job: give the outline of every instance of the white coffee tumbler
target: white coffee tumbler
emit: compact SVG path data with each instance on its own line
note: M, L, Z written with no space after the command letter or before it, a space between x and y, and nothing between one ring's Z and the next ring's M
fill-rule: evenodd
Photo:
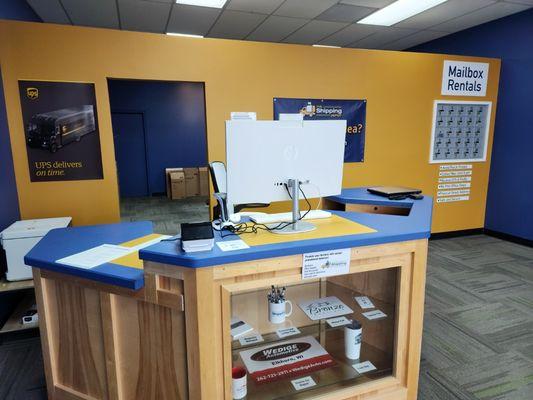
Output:
M271 323L278 324L285 322L286 317L289 317L292 313L293 308L292 303L288 300L284 300L277 302L269 302L269 320ZM287 305L289 306L289 310L287 312Z
M247 396L247 374L246 369L240 366L232 367L232 395L233 399L237 400L242 399Z
M358 321L354 320L352 322L344 327L345 354L348 359L356 360L360 358L360 354L362 339L362 326Z

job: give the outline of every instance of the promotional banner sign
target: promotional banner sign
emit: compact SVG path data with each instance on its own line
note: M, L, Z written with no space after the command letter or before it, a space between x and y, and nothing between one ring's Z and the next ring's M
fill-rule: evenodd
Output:
M312 372L331 367L336 364L334 360L320 344L311 336L306 336L291 340L268 345L240 352L240 355L249 373L256 383L265 383L287 378L298 377L296 376L307 375Z
M103 179L103 174L98 123L94 84L88 83L53 82L31 81L19 81L19 87L30 175L31 182Z
M360 162L364 161L364 153L366 122L366 100L340 100L320 99L274 98L274 119L279 120L279 114L293 114L298 113L303 114L305 120L330 120L338 119L347 121L347 126L344 162Z

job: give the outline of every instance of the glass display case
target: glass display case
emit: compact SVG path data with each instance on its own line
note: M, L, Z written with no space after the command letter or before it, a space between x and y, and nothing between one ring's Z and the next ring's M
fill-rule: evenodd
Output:
M227 293L233 329L228 332L226 347L231 353L231 368L244 367L247 371L246 400L299 399L357 385L394 375L400 267L381 269L311 280L272 279L279 289L286 288L284 298L292 303L292 313L287 305L285 321L272 324L268 297L273 288L262 280L254 284L238 285ZM353 321L358 321L362 328L359 358L347 358L347 352L353 356L352 342L345 343L345 335L349 334L347 324Z

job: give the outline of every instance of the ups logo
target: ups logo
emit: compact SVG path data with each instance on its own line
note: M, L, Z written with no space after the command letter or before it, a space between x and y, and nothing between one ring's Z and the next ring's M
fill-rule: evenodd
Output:
M37 99L39 95L39 91L37 88L31 87L26 89L27 97L32 100L33 100Z

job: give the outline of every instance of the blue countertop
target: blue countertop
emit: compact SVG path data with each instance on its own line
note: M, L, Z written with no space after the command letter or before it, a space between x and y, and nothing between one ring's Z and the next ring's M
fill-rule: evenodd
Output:
M182 250L179 242L161 242L143 249L139 253L140 259L184 267L196 268L261 259L286 256L311 252L372 245L428 238L430 233L432 210L432 197L426 197L421 200L410 200L393 201L367 193L365 188L344 189L341 194L329 199L342 203L367 204L410 208L409 215L403 216L334 211L338 215L376 230L376 232L360 234L255 246L242 250L223 252L216 245L212 251L186 254ZM55 260L80 252L105 243L112 244L120 244L152 233L152 224L148 222L127 223L58 229L50 231L25 257L25 263L31 266L74 275L106 283L133 289L140 289L144 283L142 270L110 263L88 270L57 264ZM215 232L215 241L234 240L238 237L232 235L222 238L219 232Z
M144 286L144 274L142 269L133 268L111 263L106 263L91 269L84 269L58 264L56 260L78 253L103 244L113 244L118 245L153 233L153 226L150 221L111 224L54 229L44 236L25 257L25 263L30 266L72 275L104 283L137 290Z
M376 230L378 232L290 242L257 246L242 250L227 252L221 251L216 245L212 251L196 253L184 253L175 243L167 242L156 244L140 251L140 259L180 266L195 268L261 259L285 256L310 252L371 245L427 238L431 235L432 197L425 197L421 200L410 200L395 201L368 193L364 187L356 189L344 189L341 194L330 199L338 202L405 207L411 208L409 216L403 216L334 211L338 215ZM215 241L236 240L236 236L221 238L220 233L215 232Z

